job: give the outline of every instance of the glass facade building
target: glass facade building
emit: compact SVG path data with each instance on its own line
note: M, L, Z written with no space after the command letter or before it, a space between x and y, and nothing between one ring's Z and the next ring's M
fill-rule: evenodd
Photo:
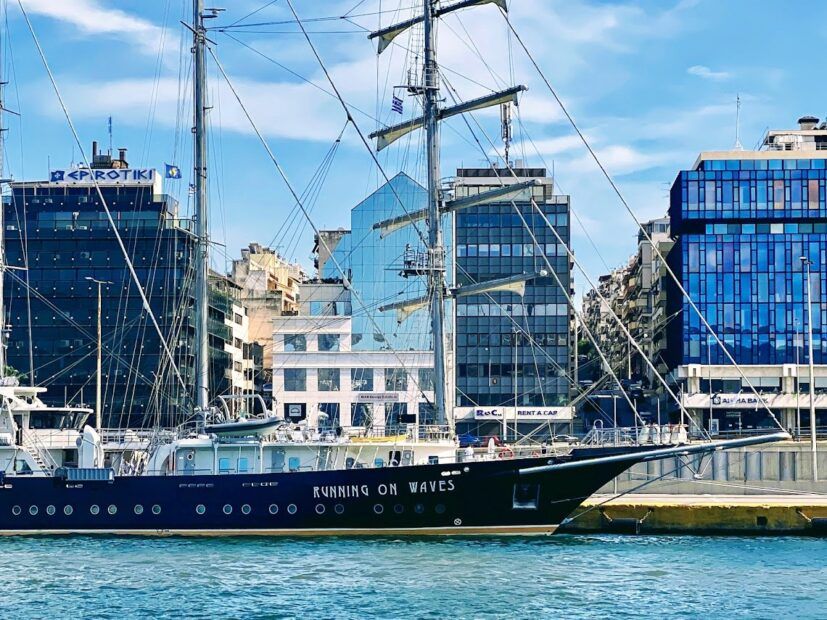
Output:
M353 318L352 350L378 350L417 351L432 350L430 319L428 310L416 310L405 321L398 323L396 311L378 312L379 307L402 299L419 297L425 294L425 282L423 278L404 278L400 273L403 267L403 258L407 249L421 249L423 245L416 228L427 238L425 222L420 219L415 226L410 224L381 237L380 231L372 227L381 221L422 210L427 207L427 192L423 187L404 173L400 173L351 209L351 233L339 241L333 251L334 260L325 260L320 276L325 281L341 279L340 267L348 273L355 291L350 300ZM449 255L451 234L449 217L444 217L443 228Z
M175 424L188 409L194 377L192 309L194 237L189 219L179 219L177 201L162 193L157 171L126 169L126 162L101 154L94 159L107 167L94 170L103 177L101 191L183 380L184 388L172 371L168 356L143 304L94 185L57 180L13 183L11 194L3 198L7 270L4 284L9 366L26 377L22 381L49 388L42 400L52 405L77 404L95 406L98 286L92 279L101 281L102 362L102 412L105 425ZM231 353L245 346L236 333L245 313L231 291L213 281L210 288L209 326L210 356L210 392L213 396L232 391L239 368ZM142 182L112 182L106 179L128 177L136 171L144 175Z
M680 171L671 189L670 209L671 231L677 242L668 258L686 290L739 365L806 363L807 304L805 268L800 257L811 260L814 363L823 364L827 358L827 342L822 335L822 327L827 319L827 306L823 302L827 273L824 268L827 249L827 205L825 201L826 161L821 152L784 153L774 160L772 152L763 151L739 157L736 152L726 159L702 158L693 170ZM669 313L679 313L667 330L670 365L730 363L679 291L674 287L669 292Z
M519 405L553 407L567 404L569 400L570 331L571 313L564 290L549 275L528 280L524 296L502 291L456 299L456 406L514 406L515 381ZM559 236L562 244L534 208L527 196L514 202L536 238L535 243L510 201L485 204L457 212L455 216L456 269L455 277L459 286L548 269L547 258L563 287L570 290L572 285L570 262L563 244L570 245L569 200L567 196L554 195L551 180L541 168L515 168L514 172L523 179L538 179L542 184L528 189ZM505 173L494 168L458 169L454 195L459 198L480 193L500 186L499 176Z
M96 374L97 284L87 278L102 280L103 414L106 425L145 415L172 413L183 405L185 396L170 370L158 337L146 313L94 186L55 185L44 183L14 183L12 193L4 202L6 259L13 269L6 272L4 300L10 329L8 364L38 385L49 388L44 400L50 404L75 403L94 404ZM188 296L193 238L185 222L176 219L177 203L169 196L155 194L151 185L102 186L102 192L161 327L175 355L186 386L193 383L190 349L192 334L185 309L192 304Z

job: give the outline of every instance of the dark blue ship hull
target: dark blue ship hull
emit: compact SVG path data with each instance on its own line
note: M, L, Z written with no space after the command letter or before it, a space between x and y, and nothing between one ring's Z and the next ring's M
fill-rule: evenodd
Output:
M558 462L552 457L529 458L453 464L268 474L115 477L108 481L70 481L58 478L7 476L0 488L0 532L5 534L100 533L153 534L287 534L431 534L550 533L587 497L633 463L635 459L617 463L598 463L525 477L519 469ZM583 452L573 458L589 459L589 453Z

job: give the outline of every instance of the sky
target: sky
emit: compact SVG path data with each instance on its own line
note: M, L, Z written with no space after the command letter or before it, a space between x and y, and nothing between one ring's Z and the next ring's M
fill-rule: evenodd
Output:
M667 213L668 190L678 171L691 167L699 151L733 148L736 136L736 97L741 97L740 140L745 149L756 148L768 128L790 128L805 113L824 118L825 85L817 63L827 42L827 3L817 1L701 0L622 2L587 0L508 0L511 23L615 181L637 218L645 220ZM210 219L214 267L221 270L251 242L274 245L285 256L311 267L312 228L297 215L295 202L222 74L222 68L318 228L349 227L349 210L391 175L403 170L419 181L424 178L422 139L419 131L378 154L381 171L360 136L417 114L417 102L394 87L404 84L422 40L419 30L403 34L379 57L366 32L408 17L414 0L292 0L323 63L351 111L355 124L349 122L309 45L295 25L287 0L234 0L209 24L212 53L209 64L210 132ZM113 117L113 148L126 147L131 167L181 166L185 178L165 184L187 213L192 162L191 125L191 34L180 22L192 22L191 0L1 0L6 12L2 64L6 86L5 106L20 115L6 114L5 176L27 180L47 178L48 170L83 161L19 6L25 7L88 158L92 139L108 149L107 118ZM447 15L438 29L438 50L446 105L516 84L528 86L515 113L512 156L553 171L558 192L571 195L573 248L587 275L575 273L576 287L581 293L596 276L624 263L636 247L636 225L599 171L495 5L491 4ZM483 166L502 152L497 109L443 123L441 172L448 179L458 166ZM389 109L393 93L404 96L402 116Z

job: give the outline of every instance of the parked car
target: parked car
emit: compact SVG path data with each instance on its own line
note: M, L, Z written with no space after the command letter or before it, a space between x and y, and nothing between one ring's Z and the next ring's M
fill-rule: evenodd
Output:
M458 435L459 448L474 447L483 447L483 440L479 437L470 433L465 433Z

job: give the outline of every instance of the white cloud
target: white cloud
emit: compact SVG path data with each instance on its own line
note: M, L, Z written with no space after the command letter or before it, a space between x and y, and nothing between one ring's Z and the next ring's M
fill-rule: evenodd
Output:
M722 71L714 71L708 67L703 65L695 65L687 68L687 73L707 80L716 81L725 81L731 77L730 73Z
M147 54L157 54L164 33L164 29L146 20L117 9L106 7L97 0L22 0L25 9L31 14L40 15L73 25L85 34L98 34L125 37Z

